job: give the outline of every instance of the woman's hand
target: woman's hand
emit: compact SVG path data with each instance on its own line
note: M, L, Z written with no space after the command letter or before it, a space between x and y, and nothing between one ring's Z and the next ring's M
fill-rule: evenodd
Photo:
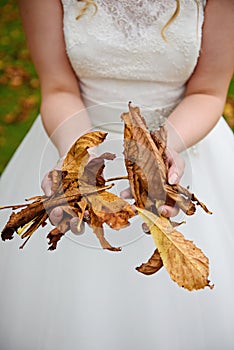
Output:
M85 221L80 224L79 225L79 229L77 228L78 226L79 221L78 217L75 217L71 218L70 223L70 228L73 233L79 235L84 233L85 224L83 223L85 222L89 223L90 219L88 210L86 210L84 214L84 220ZM59 207L55 207L51 212L49 216L49 218L52 224L56 226L60 223L63 218L64 214L64 211ZM53 194L52 187L52 181L50 176L49 175L49 171L44 177L41 184L41 187L44 192L46 196L50 196ZM92 147L89 151L89 158L88 162L90 162L92 159L97 157L96 147ZM63 161L65 157L62 157L57 163L55 167L52 169L56 170L60 170L62 169Z
M174 149L167 147L166 154L167 154L168 168L168 180L169 184L173 185L174 184L178 184L184 174L185 164L184 160L181 155L174 150ZM177 215L179 211L178 207L176 205L172 207L168 205L164 205L158 208L158 210L161 215L165 217L172 217Z
M61 207L55 207L51 212L49 216L50 222L55 226L56 226L60 223L63 218L64 213ZM52 187L52 181L50 177L48 172L44 177L41 184L41 187L44 192L46 196L50 196L53 194ZM77 229L78 223L78 217L72 217L70 221L70 227L71 231L75 234L79 234L79 235L84 233L84 222L80 225L79 230ZM63 161L62 158L53 169L56 170L61 170ZM88 215L87 213L86 216Z

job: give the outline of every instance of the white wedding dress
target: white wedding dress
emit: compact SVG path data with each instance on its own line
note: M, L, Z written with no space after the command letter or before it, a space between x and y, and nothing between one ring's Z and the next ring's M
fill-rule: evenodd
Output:
M141 218L133 218L129 227L118 232L106 229L106 234L111 243L122 246L122 252L116 253L101 249L96 239L89 229L80 237L69 232L59 243L56 251L49 252L46 237L50 229L49 225L34 234L23 250L18 250L22 240L16 235L13 240L0 243L0 350L7 350L153 350L234 350L234 344L234 234L233 230L234 166L234 143L233 134L222 118L205 139L184 154L187 164L187 171L183 180L214 214L208 215L198 208L193 217L186 217L186 223L179 230L204 251L210 261L210 280L215 286L213 290L206 288L200 291L188 292L172 281L164 267L156 275L146 276L136 272L135 267L148 260L154 249L153 238L141 232ZM117 153L117 158L112 164L108 164L110 173L123 174L121 113L127 110L128 101L141 107L150 128L157 127L183 97L185 85L196 64L200 49L205 2L200 1L198 13L195 0L181 0L180 13L164 32L168 41L162 40L161 29L175 11L175 1L169 0L97 0L98 10L94 16L92 6L80 20L75 19L82 4L74 0L63 0L64 16L64 30L67 52L73 67L79 78L83 98L95 127L110 131L108 140L99 148ZM24 199L41 193L40 182L43 174L56 163L57 152L46 136L39 117L11 160L0 181L0 205L22 203ZM11 210L1 210L0 215L0 227L3 228L10 214ZM118 192L121 184L116 186Z

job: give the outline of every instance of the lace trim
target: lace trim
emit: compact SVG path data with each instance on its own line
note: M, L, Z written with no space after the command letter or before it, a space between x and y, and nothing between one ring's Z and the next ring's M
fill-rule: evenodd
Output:
M144 110L142 114L143 114L145 120L148 128L151 131L157 130L159 127L163 125L176 106L177 104L163 108L160 108L152 110ZM199 156L199 146L200 145L196 144L187 149L187 153L188 151L191 156Z
M97 0L97 4L103 8L105 12L111 16L116 26L124 33L125 37L132 37L136 35L141 36L145 29L153 25L158 19L171 5L176 6L173 2L169 0L160 1L150 0L124 0L120 1L106 0Z
M93 8L78 20L75 19L82 3L75 0L63 0L64 8L64 30L67 52L74 70L82 83L84 81L83 87L85 92L92 96L99 93L96 87L96 79L109 79L114 84L111 84L112 90L108 90L108 100L112 100L120 93L131 93L130 99L138 96L137 81L142 82L143 93L146 85L148 92L145 102L149 107L157 98L157 105L166 106L181 97L183 87L190 76L196 64L200 48L203 18L202 0L200 0L200 12L197 24L197 9L195 0L181 0L181 10L175 21L171 24L166 32L168 42L164 41L161 36L160 29L173 14L176 2L175 0L96 0L98 7L98 12L93 17ZM153 118L148 124L155 128L153 121L158 118ZM141 37L124 37L128 35L141 35ZM136 84L124 84L125 81L134 83L136 80ZM143 101L142 94L139 100ZM149 11L154 7L154 12ZM90 80L85 81L85 77ZM120 27L117 28L117 22Z
M102 8L107 14L111 16L113 21L118 29L122 31L126 38L129 38L137 36L142 36L147 28L152 27L160 18L162 16L166 13L166 11L170 10L172 15L176 7L176 2L171 0L158 1L152 0L123 0L119 1L113 0L97 0L97 5L102 7ZM189 6L192 2L195 6L195 0L183 0L180 2L184 2L183 6ZM204 8L206 4L206 0L199 0L199 6Z
M155 130L157 129L164 124L166 119L171 113L174 109L176 105L177 104L170 106L168 106L163 108L151 109L143 107L141 107L142 113L146 122L147 126L149 130Z

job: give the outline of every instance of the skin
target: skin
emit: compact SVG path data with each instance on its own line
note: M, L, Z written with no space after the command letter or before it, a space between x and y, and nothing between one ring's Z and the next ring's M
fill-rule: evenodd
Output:
M169 171L169 183L178 183L184 172L184 163L179 154L182 150L195 144L204 138L215 125L221 116L226 98L228 88L234 67L234 44L233 40L234 24L234 0L209 0L206 7L201 52L197 65L188 82L184 99L179 104L168 118L168 149L170 170ZM61 2L57 0L18 0L20 11L29 49L40 79L42 100L41 107L42 118L45 129L57 148L60 156L64 155L76 139L89 129L91 125L86 113L80 94L77 78L72 69L66 54L63 32L63 15ZM165 206L160 208L162 215L169 217L177 214L177 209ZM46 175L41 186L48 195L50 191L50 183ZM51 220L55 224L61 220L62 212L57 209L57 215L52 215ZM79 112L79 117L71 122L70 116ZM126 198L131 194L126 190L121 194Z

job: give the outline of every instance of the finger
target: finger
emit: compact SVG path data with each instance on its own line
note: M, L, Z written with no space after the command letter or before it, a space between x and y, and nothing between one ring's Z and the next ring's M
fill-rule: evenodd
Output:
M52 224L56 226L61 221L63 217L63 210L59 207L55 207L57 208L52 209L51 214L50 212L49 218Z
M169 160L169 167L168 176L168 180L170 184L175 184L179 183L180 180L184 173L185 164L183 158L179 156L175 157L177 158L172 158L172 156Z
M57 162L56 166L53 168L56 170L62 170L63 163L66 157L66 155L65 155L61 157L60 157L58 161Z
M138 214L138 212L135 205L133 204L132 203L131 207L135 214Z
M176 216L178 214L179 210L179 208L177 207L173 207L166 205L164 205L158 208L158 213L163 216L168 218L171 217Z
M53 192L51 189L52 185L52 181L50 177L46 174L42 181L41 186L42 189L46 196L50 196L54 193Z
M172 166L169 168L168 175L168 180L169 184L174 185L174 184L178 184L180 179L178 172L178 169L176 167Z
M145 223L142 224L142 229L145 234L150 234L150 230L147 224Z
M83 220L88 223L90 222L90 215L88 210L85 210Z
M80 235L84 233L85 226L83 221L82 223L81 221L81 223L78 227L79 221L78 217L75 217L70 220L70 228L73 233L77 235Z
M120 197L124 199L131 199L132 197L132 193L130 187L126 189L124 189L124 190L120 192Z

